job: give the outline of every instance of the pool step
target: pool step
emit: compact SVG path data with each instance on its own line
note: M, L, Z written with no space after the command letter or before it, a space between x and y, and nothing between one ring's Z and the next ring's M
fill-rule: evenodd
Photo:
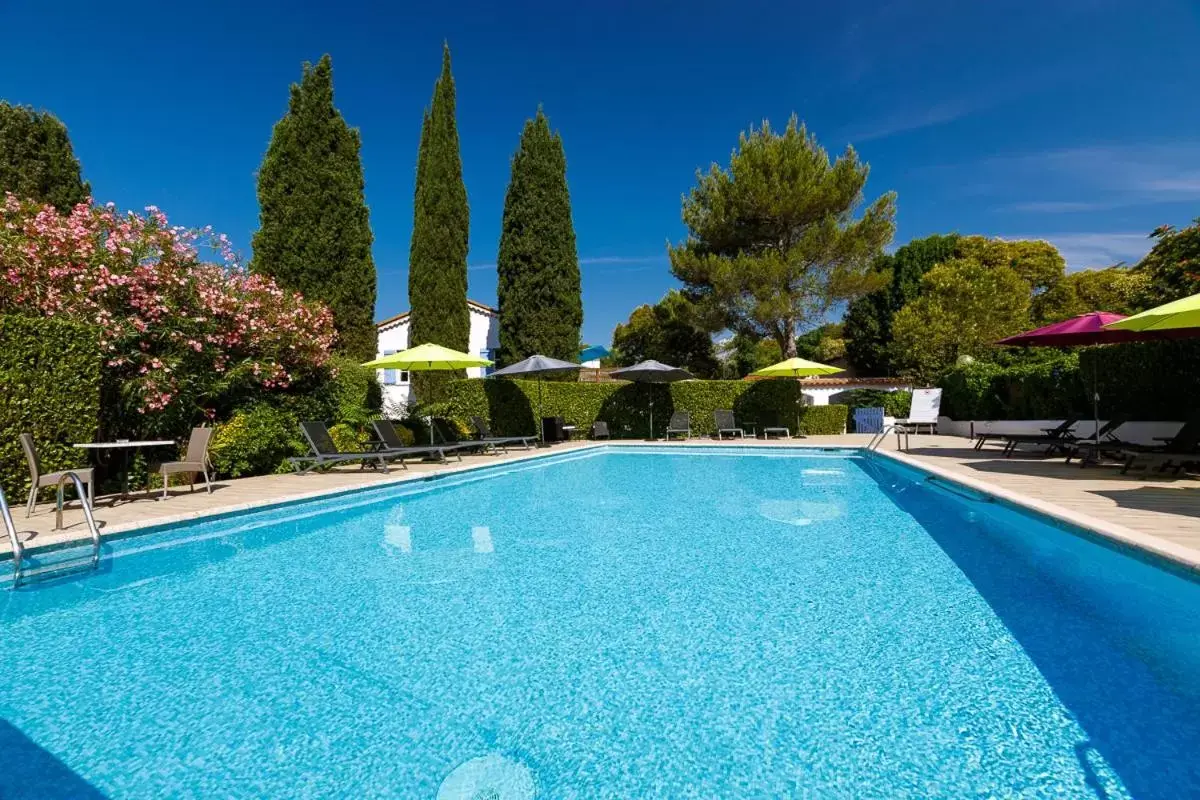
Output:
M90 553L84 557L56 558L40 564L44 556L27 554L24 545L17 532L4 494L0 488L0 516L7 531L12 551L13 569L10 586L15 589L25 582L43 580L96 569L99 564L101 539L92 512L89 496L82 481L75 472L69 471L62 474L57 487L56 531L64 529L62 522L64 499L64 486L69 480L74 484L90 535ZM47 554L66 552L64 548L47 551Z
M98 566L99 554L88 542L86 554L48 559L49 553L36 556L25 555L20 570L19 586L95 570ZM52 555L57 556L69 550L55 550ZM79 548L73 547L69 551L77 550Z

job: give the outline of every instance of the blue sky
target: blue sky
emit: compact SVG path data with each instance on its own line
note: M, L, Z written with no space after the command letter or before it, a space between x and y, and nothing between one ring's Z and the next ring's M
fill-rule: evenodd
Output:
M726 161L740 131L767 118L781 124L795 111L832 153L852 143L872 166L867 198L898 191L898 243L939 231L1047 238L1059 246L1073 269L1136 260L1148 248L1146 233L1161 223L1184 225L1200 214L1200 110L1194 81L1200 69L1200 6L1191 0L1113 0L808 3L615 2L595 3L232 3L38 3L0 2L0 29L31 33L7 37L0 53L0 98L51 110L66 122L97 199L133 209L158 204L176 223L224 230L247 256L257 221L254 174L302 61L333 55L337 103L348 121L360 129L380 286L378 318L405 310L414 167L422 110L429 101L444 38L453 48L465 176L472 209L470 296L495 302L494 264L509 161L523 123L541 103L564 139L584 286L585 339L603 342L636 304L657 300L671 285L665 243L683 239L679 202L699 167Z

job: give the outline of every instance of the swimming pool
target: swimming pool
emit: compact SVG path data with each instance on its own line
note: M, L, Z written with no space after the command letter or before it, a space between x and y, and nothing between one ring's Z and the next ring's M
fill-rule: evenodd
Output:
M772 449L680 449L613 446L188 525L111 544L101 573L59 584L0 593L4 619L0 647L0 797L542 797L1180 797L1200 795L1200 583L994 503L952 494L882 457Z

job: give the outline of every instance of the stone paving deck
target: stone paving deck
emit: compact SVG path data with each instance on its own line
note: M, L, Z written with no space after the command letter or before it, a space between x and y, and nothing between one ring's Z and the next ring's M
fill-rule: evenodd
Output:
M1122 476L1114 466L1084 468L1026 453L1006 459L996 446L975 452L968 440L945 436L913 436L909 453L894 456L1043 512L1200 568L1200 480L1190 477L1173 478L1143 472ZM468 456L446 465L410 463L408 471L394 469L387 475L350 466L308 475L277 475L219 481L213 494L176 489L166 502L144 498L114 503L110 497L98 499L95 515L104 536L145 527L365 487L405 481L429 475L591 447L589 442L570 442L548 450L516 451L494 456ZM78 505L71 502L64 513L65 531L53 531L55 516L52 502L42 502L33 517L25 520L23 508L14 508L14 519L28 547L50 546L87 535ZM754 442L759 446L864 446L871 437L862 435L812 437L793 441ZM682 447L717 444L709 439L675 444ZM882 449L892 456L897 444L890 436ZM0 545L0 556L8 551L7 541Z

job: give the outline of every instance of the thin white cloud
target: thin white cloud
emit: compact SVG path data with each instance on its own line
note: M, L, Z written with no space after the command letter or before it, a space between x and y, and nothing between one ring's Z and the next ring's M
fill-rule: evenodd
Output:
M486 263L482 264L468 265L468 271L473 271L494 270L498 266L494 263Z
M1025 200L1002 206L1000 210L1042 213L1068 213L1200 200L1200 141L1161 144L1078 147L989 159L970 168L992 176L1005 175L1007 185L1055 185L1058 198ZM1071 193L1076 197L1061 197Z
M1141 260L1155 242L1145 233L1119 232L1071 232L1047 234L1003 236L1004 239L1031 239L1048 241L1056 247L1066 260L1069 272L1107 267L1120 263L1131 264Z
M989 107L990 103L981 101L956 103L944 103L925 109L898 112L850 134L847 138L852 142L861 142L885 138L898 134L919 130L949 123Z

